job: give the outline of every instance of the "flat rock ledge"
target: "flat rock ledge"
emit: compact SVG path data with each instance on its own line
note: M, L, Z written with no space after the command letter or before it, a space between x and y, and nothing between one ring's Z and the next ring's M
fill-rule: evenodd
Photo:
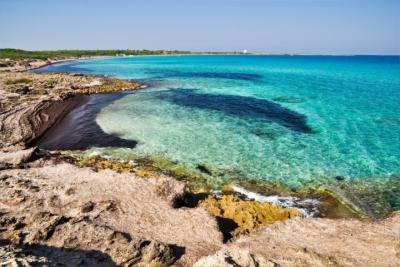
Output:
M33 266L37 264L53 266L63 265L74 266L113 266L117 265L136 266L170 266L176 259L173 246L160 242L132 237L128 234L116 231L104 225L97 224L90 218L85 216L77 217L65 217L46 212L40 212L25 222L24 218L2 216L1 225L14 227L14 232L8 233L10 238L14 243L3 241L4 245L0 250L0 264L5 265L15 263L19 266ZM22 244L21 245L22 235L26 235ZM46 245L53 242L53 246ZM57 243L63 247L58 247Z
M234 267L239 266L246 267L267 266L271 267L290 266L318 266L322 267L331 266L389 266L393 267L400 266L400 212L396 212L386 219L374 221L368 220L356 220L309 218L282 221L262 228L248 236L242 236L234 242L224 245L222 249L213 255L202 258L196 262L195 267L209 267L213 266L226 267Z
M202 208L174 208L174 201L185 193L185 184L173 179L155 179L139 177L132 173L120 174L110 170L96 172L88 168L80 168L68 163L41 159L28 163L24 169L14 168L0 171L0 241L12 243L12 251L23 250L27 257L40 255L50 261L60 261L68 266L77 266L74 261L68 262L66 258L53 256L64 253L83 262L80 266L93 266L93 259L116 265L127 266L168 266L172 264L179 266L191 266L198 258L216 252L223 244L223 237L215 218ZM0 263L9 259L9 251L3 251L4 255L0 255Z

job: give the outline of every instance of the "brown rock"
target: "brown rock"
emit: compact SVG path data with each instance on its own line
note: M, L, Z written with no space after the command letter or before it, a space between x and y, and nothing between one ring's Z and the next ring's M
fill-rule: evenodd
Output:
M263 257L258 256L251 254L248 250L244 249L231 249L229 250L220 250L215 254L211 256L203 257L192 266L195 267L254 267L279 267L280 265L271 260L267 260Z
M16 166L17 165L28 162L32 157L36 150L36 148L29 148L31 149L20 150L12 152L1 152L0 150L0 162Z
M70 218L49 213L50 212L41 212L34 215L32 219L31 225L36 229L30 233L27 237L26 242L29 244L35 243L39 243L48 239L52 236L57 227L58 226L68 221Z
M84 203L81 208L81 212L83 213L87 213L92 211L94 208L95 204L91 201Z

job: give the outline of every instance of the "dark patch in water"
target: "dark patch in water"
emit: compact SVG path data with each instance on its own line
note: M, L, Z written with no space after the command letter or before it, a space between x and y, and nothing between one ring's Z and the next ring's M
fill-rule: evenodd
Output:
M277 139L281 134L280 134L277 132L269 130L262 129L258 128L259 129L251 129L250 132L255 135L263 138L267 138L273 140Z
M244 96L202 93L198 90L194 89L170 89L156 92L151 92L156 98L168 101L181 106L191 107L219 111L229 115L252 119L260 119L269 122L273 122L297 132L308 133L313 133L313 131L307 124L306 116L286 108L276 103L267 100Z
M122 93L118 93L114 94L94 95L88 97L89 101L85 104L75 109L68 114L58 123L54 126L42 137L35 144L42 148L50 150L82 150L94 147L126 147L133 148L137 145L137 141L122 139L116 134L107 134L99 127L95 120L97 115L102 109L116 100L121 98L126 94Z
M202 164L197 164L197 167L196 167L199 171L208 175L212 175L212 172L208 169L206 165Z
M156 70L152 70L150 71L146 71L150 74L158 75L157 76L157 78L168 78L172 77L183 78L206 78L223 79L242 80L249 81L253 81L261 79L263 76L258 74L248 73L229 73L207 72L192 72L170 71L162 70L158 71Z
M305 100L301 98L292 96L280 96L272 98L272 100L277 101L275 102L288 103L300 103L305 102Z
M344 181L345 179L345 177L340 175L333 177L338 181Z
M400 125L400 118L390 117L376 117L372 119L374 120L374 121L378 123L386 124L391 125Z

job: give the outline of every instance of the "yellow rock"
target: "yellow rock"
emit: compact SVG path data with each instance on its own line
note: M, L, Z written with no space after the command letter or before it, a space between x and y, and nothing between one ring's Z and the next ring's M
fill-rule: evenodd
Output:
M214 216L233 220L238 226L232 235L235 236L242 233L248 233L261 226L262 225L272 223L278 221L302 216L300 212L291 208L284 208L268 203L263 203L251 200L243 200L233 195L225 195L218 199L212 196L209 196L204 200L200 202L199 206L204 208L210 212Z
M111 169L119 173L126 173L133 172L132 165L127 162L120 162L110 161L97 156L93 156L95 157L90 157L79 160L79 165L82 166L87 167L91 167L96 171L107 169Z

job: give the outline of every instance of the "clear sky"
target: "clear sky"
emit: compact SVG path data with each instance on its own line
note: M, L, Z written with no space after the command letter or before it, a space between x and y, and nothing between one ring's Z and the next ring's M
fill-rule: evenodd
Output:
M261 52L284 53L368 54L400 54L400 0L130 0L0 0L0 46L35 50L52 49L173 49L197 51L240 51L244 49Z

